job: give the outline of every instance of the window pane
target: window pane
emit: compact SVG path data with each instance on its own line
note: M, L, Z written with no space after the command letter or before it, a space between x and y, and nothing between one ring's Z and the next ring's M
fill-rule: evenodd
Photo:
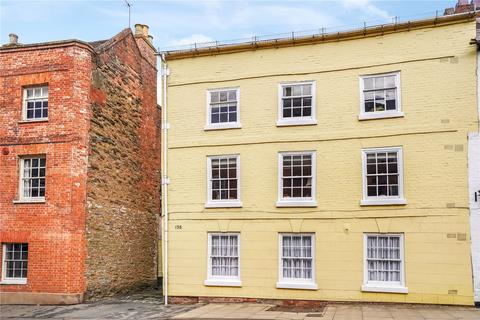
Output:
M298 96L302 95L302 91L301 93L302 87L300 85L297 85L293 86L293 94L294 96Z
M366 90L370 90L374 89L374 83L373 78L365 78L364 81L364 89Z
M385 111L385 100L375 100L375 111Z
M227 100L227 92L223 91L222 91L218 94L220 94L220 102L228 101Z
M309 85L304 85L303 88L303 95L311 95L312 93L311 91L312 85L308 84Z
M311 116L311 108L309 107L304 107L303 110L303 116Z
M396 185L392 185L390 186L389 187L389 195L392 196L397 196L399 195L398 190L398 186Z
M378 196L387 196L387 187L386 185L380 186L382 185L378 186Z
M377 178L378 184L383 185L387 184L387 176L385 175L381 175L377 176Z
M311 106L312 104L312 98L303 98L303 106Z
M367 174L375 174L376 172L376 166L374 165L367 165Z
M298 198L302 196L302 191L301 193L302 189L300 188L293 188L293 197L294 197Z
M301 117L302 115L302 108L294 108L292 109L293 113L293 117Z
M34 114L34 118L41 118L42 116L42 110L40 109L35 109Z
M379 174L382 174L387 173L386 168L386 164L378 164L377 169Z
M390 88L396 87L395 86L395 76L388 76L386 77L385 78L385 87Z
M375 110L374 101L372 100L370 101L366 101L365 104L365 112L374 112Z
M368 176L367 179L367 185L372 186L376 186L377 184L377 177L375 176Z
M382 76L380 77L376 77L374 81L375 83L375 89L381 89L385 87L385 82L384 80L386 79Z

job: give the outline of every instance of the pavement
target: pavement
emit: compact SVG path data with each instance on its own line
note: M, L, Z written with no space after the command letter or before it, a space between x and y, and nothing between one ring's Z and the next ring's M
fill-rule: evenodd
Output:
M23 319L62 319L83 320L124 319L170 319L177 314L186 312L199 306L196 305L163 305L163 299L161 295L158 291L146 291L144 292L103 299L82 304L72 305L0 305L0 320Z
M437 306L389 304L337 304L329 303L323 311L307 312L298 312L272 311L273 305L265 304L240 303L220 304L171 305L165 306L160 294L156 291L152 291L104 299L83 304L63 306L13 305L0 305L0 319L19 319L23 320L44 319L100 320L107 319L160 319L183 320L279 320L415 320L480 320L480 310L472 307Z
M329 304L323 312L300 312L268 311L273 305L262 304L236 303L234 304L209 304L174 316L174 320L215 320L219 319L238 320L248 319L253 320L362 320L480 320L480 309L476 309L472 307L434 306L424 306L392 304L391 305L369 304Z

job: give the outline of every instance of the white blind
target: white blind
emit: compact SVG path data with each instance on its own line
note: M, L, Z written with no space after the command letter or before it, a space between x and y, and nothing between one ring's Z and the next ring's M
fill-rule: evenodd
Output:
M212 234L211 237L211 276L238 277L238 265L239 261L238 242L238 235L226 235Z
M401 239L399 235L369 235L367 238L367 258L368 280L371 281L380 281L401 282L401 263L402 263L400 243Z

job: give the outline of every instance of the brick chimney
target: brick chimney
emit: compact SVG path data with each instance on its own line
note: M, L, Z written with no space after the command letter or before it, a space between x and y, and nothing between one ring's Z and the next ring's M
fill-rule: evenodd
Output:
M18 45L18 35L14 34L15 33L10 33L9 36L9 44L12 45Z
M456 14L468 12L476 10L480 10L480 0L458 0L454 8L446 8L443 15L447 15Z
M18 46L22 45L18 42L18 35L14 34L15 33L10 33L9 36L9 42L1 46L4 47L11 47Z
M149 33L149 26L144 24L140 24L136 23L135 26L134 36L138 46L139 47L143 57L147 59L151 64L156 65L156 50L153 44L153 37Z

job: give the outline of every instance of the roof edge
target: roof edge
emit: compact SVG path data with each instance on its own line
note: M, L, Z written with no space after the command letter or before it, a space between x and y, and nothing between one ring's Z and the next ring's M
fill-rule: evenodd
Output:
M419 20L386 24L338 32L288 38L272 39L259 41L255 41L233 44L229 44L192 49L172 51L163 51L166 60L173 60L197 57L223 54L262 49L286 47L350 40L408 31L412 29L416 29L461 23L473 21L480 15L480 11L442 16Z
M27 44L11 45L5 45L0 47L0 52L26 51L32 50L58 48L72 46L78 46L86 49L94 53L94 48L90 43L83 41L75 39L69 39L67 40L63 40L46 42L38 43Z

